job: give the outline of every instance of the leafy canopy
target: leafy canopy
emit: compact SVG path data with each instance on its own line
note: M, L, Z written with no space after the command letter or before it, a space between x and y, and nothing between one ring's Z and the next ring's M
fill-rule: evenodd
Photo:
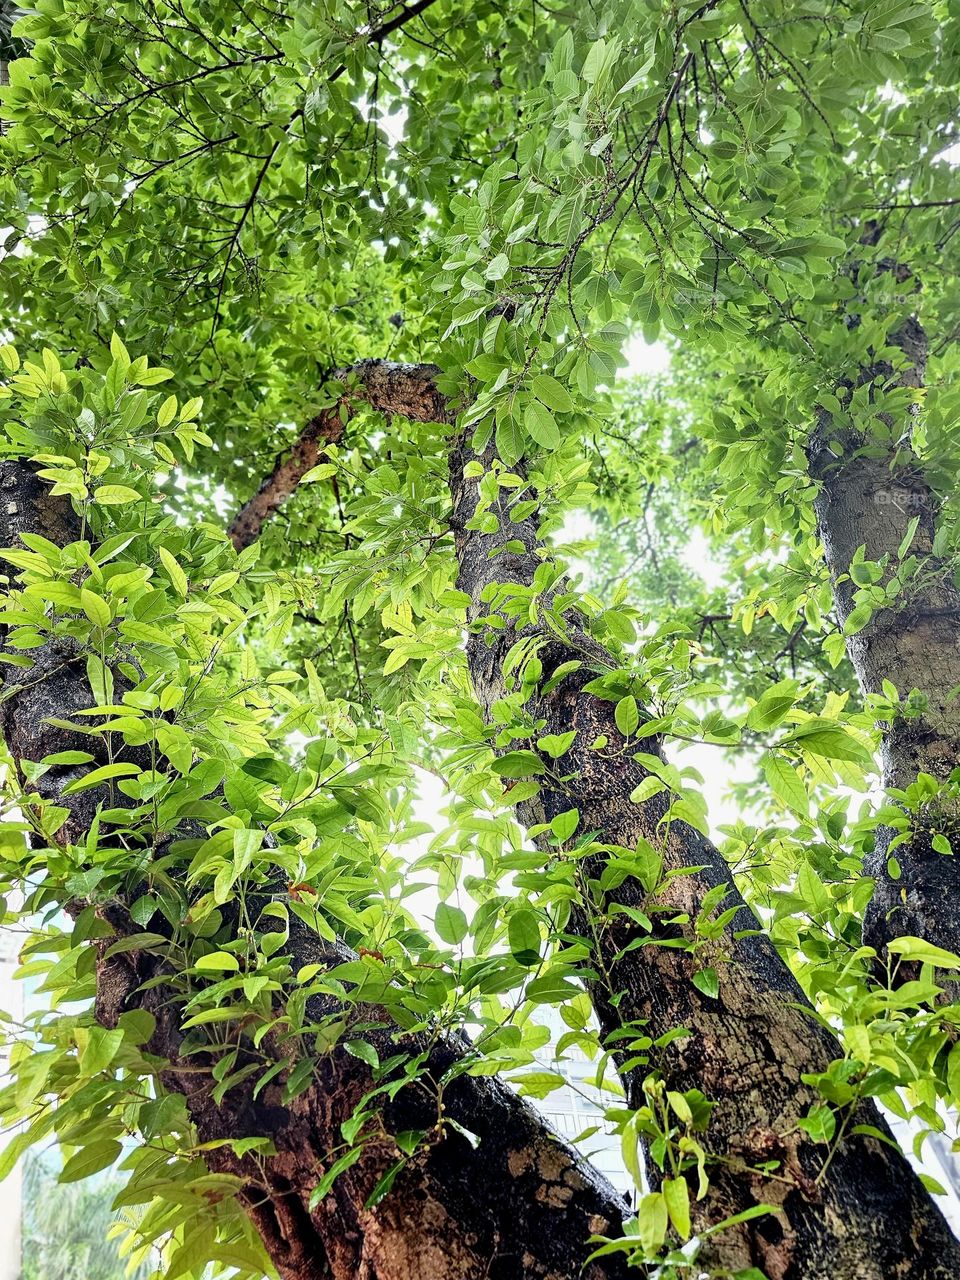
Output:
M365 357L432 361L478 452L492 441L500 462L481 479L480 531L505 490L517 525L533 516L582 571L577 605L618 665L602 677L621 731L641 754L647 737L710 744L741 762L741 816L724 834L738 882L825 1017L842 1028L846 1054L819 1083L824 1102L804 1123L829 1152L852 1100L867 1094L939 1131L938 1101L958 1099L960 1065L930 967L901 986L880 980L858 930L871 887L860 868L881 821L906 831L953 790L924 775L896 805L869 801L879 719L916 708L892 671L883 698L859 699L816 538L805 446L819 404L885 448L915 395L901 388L882 402L837 394L870 347L903 364L889 337L916 310L934 343L915 446L945 496L955 489L957 278L943 263L952 234L958 10L951 3L613 0L591 6L319 4L42 0L16 27L27 55L11 64L3 152L5 456L30 459L79 516L78 536L62 547L36 536L5 550L8 681L30 680L35 654L52 644L84 659L91 702L54 720L72 743L7 774L2 874L9 916L31 930L23 965L43 996L17 1046L3 1116L31 1119L3 1161L54 1132L66 1151L66 1181L121 1162L130 1177L119 1203L143 1205L132 1256L166 1238L166 1276L197 1275L208 1262L257 1275L268 1265L224 1178L206 1171L181 1100L159 1087L143 1013L103 1031L90 1012L98 905L120 895L142 929L160 912L167 925L123 942L174 959L191 1038L217 1049L220 1093L237 1085L236 1024L301 1037L307 996L333 993L345 1009L375 998L400 1025L471 1030L474 1073L504 1072L537 1098L561 1085L559 1073L530 1066L549 1038L536 1015L557 1006L565 1028L553 1051L585 1050L612 1077L581 989L588 948L564 932L578 861L601 839L571 810L551 823L556 856L544 861L512 815L546 772L562 777L568 736L544 737L524 710L536 658L519 651L492 726L480 718L461 652L468 600L457 587L446 480L451 427L375 414L341 372ZM354 394L349 424L256 543L236 554L224 528L312 417ZM688 1168L698 1164L703 1100L659 1098L654 1076L649 1107L608 1113L636 1173L636 1142L685 1125ZM631 1249L647 1258L690 1233L680 1177L644 1203ZM699 774L654 760L638 804L664 793L668 818L707 828ZM852 635L917 576L908 540L895 566L859 563ZM46 774L70 768L72 796L106 783L112 798L82 839L62 840L66 808L43 799ZM334 970L293 971L283 945L291 918L357 952ZM624 344L638 334L674 352L662 380L623 382ZM609 878L640 874L655 899L662 868L653 848L609 851ZM559 570L547 559L534 586L511 593L512 611L549 614ZM426 831L413 802L424 769L443 779L444 826ZM379 1071L375 1049L341 1017L311 1032L316 1053L344 1038ZM709 958L723 921L719 900L703 913L693 951ZM959 962L905 938L892 956L952 968ZM684 551L694 538L720 567L708 583ZM954 503L945 500L938 553L955 555ZM375 1098L345 1138L341 1160L355 1159ZM887 257L906 258L919 290L876 268ZM310 1083L309 1056L284 1079L288 1099ZM716 962L699 964L694 982L715 995ZM657 1050L636 1031L640 1061Z

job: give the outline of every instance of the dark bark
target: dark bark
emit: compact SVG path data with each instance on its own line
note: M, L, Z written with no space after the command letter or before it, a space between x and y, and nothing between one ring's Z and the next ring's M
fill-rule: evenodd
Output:
M572 613L566 640L546 626L527 626L521 634L540 639L541 687L564 662L584 664L529 704L545 734L578 733L562 762L562 782L542 777L539 795L518 805L520 819L531 828L575 806L580 814L579 832L596 831L598 841L630 850L643 838L664 854L664 872L678 872L651 894L633 876L604 894L597 885L607 862L603 851L582 859L581 900L573 909L569 929L590 944L593 975L588 981L603 1038L615 1045L625 1025L654 1039L681 1026L691 1033L623 1076L631 1105L643 1104L643 1076L655 1069L669 1090L699 1089L716 1105L703 1143L713 1158L709 1193L694 1208L694 1229L701 1229L763 1202L776 1206L776 1214L737 1225L708 1241L698 1261L723 1273L756 1265L773 1280L943 1280L960 1275L960 1247L903 1156L871 1135L849 1134L830 1158L796 1124L821 1097L803 1078L843 1056L839 1042L821 1026L789 971L739 896L723 859L711 843L680 821L663 828L664 795L636 805L628 797L647 775L614 723L614 704L584 690L591 677L616 665ZM520 634L509 622L500 630L478 622L493 606L480 598L490 583L530 585L545 553L537 538L537 516L511 524L505 502L493 505L501 528L486 535L467 527L478 503L478 483L462 474L471 454L465 449L452 454L451 473L460 588L473 599L467 661L480 704L489 712L507 690L502 661ZM689 952L657 944L672 940L697 941L694 923L707 893L720 884L727 890L724 906L738 906L737 915L695 963ZM692 985L693 974L707 962L719 972L719 994L711 999ZM847 1120L888 1133L872 1102L864 1101ZM622 909L645 911L658 925L651 936ZM660 754L655 738L640 743L644 752ZM557 853L543 835L537 841L547 857ZM758 1167L770 1160L778 1162L771 1174ZM608 741L601 751L591 746L600 735Z
M277 1154L237 1157L227 1145L203 1153L210 1168L239 1178L239 1196L283 1280L512 1280L516 1278L618 1280L626 1270L617 1258L585 1266L591 1233L619 1234L626 1211L622 1198L546 1125L534 1110L494 1078L457 1075L455 1068L471 1050L467 1041L406 1034L377 1006L336 1007L329 997L312 997L307 1016L316 1024L335 1013L364 1023L363 1035L386 1057L402 1049L426 1055L426 1074L382 1106L379 1126L358 1160L311 1211L309 1195L344 1144L340 1127L373 1084L370 1067L341 1048L314 1057L310 1088L288 1103L281 1098L285 1071L254 1098L255 1075L230 1089L219 1106L211 1097L216 1049L186 1052L182 1023L183 984L161 954L133 951L105 955L115 938L140 932L121 899L97 904L113 935L99 942L96 1015L109 1028L126 1009L145 1008L156 1020L147 1048L161 1060L160 1078L167 1088L183 1094L201 1143L259 1135L271 1138ZM49 646L36 652L34 668L3 668L5 686L0 708L0 729L16 762L32 760L94 741L47 722L94 704L85 677L84 655L74 648ZM0 462L0 515L4 546L16 545L20 532L35 531L63 545L80 535L68 499L53 499L26 463ZM93 790L74 797L62 793L77 771L70 766L51 769L38 786L45 799L71 810L59 838L81 840L104 793ZM310 962L329 966L351 957L346 948L327 945L294 920L287 948L293 971ZM424 1129L431 1134L378 1206L364 1207L375 1185L401 1154L393 1135L412 1129ZM264 1042L260 1050L276 1057L311 1054L305 1041ZM443 1119L455 1121L480 1139L475 1146L440 1118L435 1086L454 1068L443 1090ZM159 912L146 928L169 931Z
M815 508L840 622L845 623L852 611L856 585L848 575L857 549L863 547L866 561L888 560L882 583L888 582L902 559L915 556L918 570L891 604L874 612L866 626L847 638L847 651L864 694L881 694L884 679L894 683L903 701L914 689L924 696L920 714L899 714L883 728L882 781L886 789L906 789L922 771L943 784L960 762L960 705L955 694L960 682L960 593L955 585L952 565L933 553L939 502L910 443L911 416L904 413L898 422L879 405L880 436L871 439L850 429L836 429L828 412L821 410L808 450L812 475L821 485ZM891 850L892 828L882 827L864 868L877 884L865 918L863 939L882 953L887 942L898 935L920 936L955 953L960 951L960 860L934 850L930 840L937 831L953 839L960 853L960 813L955 799L930 805L916 817L911 837ZM898 388L922 388L927 354L926 336L916 318L908 318L888 340L903 356L896 369L890 359L877 359L858 370L855 386L869 389L871 402ZM887 264L901 281L909 278L902 268ZM919 522L911 538L910 527L915 517Z

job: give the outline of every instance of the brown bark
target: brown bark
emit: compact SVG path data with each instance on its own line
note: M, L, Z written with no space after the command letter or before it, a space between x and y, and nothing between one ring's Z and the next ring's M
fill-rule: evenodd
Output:
M227 532L238 550L258 539L264 523L294 492L305 474L325 458L325 446L342 440L346 424L358 409L366 408L422 422L443 421L446 413L445 402L436 390L433 379L438 371L434 366L402 364L383 360L364 360L332 374L332 381L347 384L347 390L334 406L324 410L308 423L286 458L280 461L271 474L238 513Z
M883 728L882 779L885 789L906 789L924 772L943 784L960 762L960 705L955 694L960 683L960 598L949 563L933 553L940 502L925 478L923 465L910 444L911 416L904 413L898 422L877 403L882 438L875 439L847 428L836 429L828 412L821 410L808 450L811 473L821 486L815 509L840 621L845 624L853 609L856 586L848 574L858 548L863 547L865 560L888 562L881 582L886 585L902 560L915 556L918 569L892 603L875 611L866 626L847 638L847 652L864 694L880 694L885 679L895 684L903 702L914 689L924 697L918 714L899 714ZM864 869L877 883L865 920L864 939L880 952L894 936L919 936L949 950L960 953L960 860L934 850L930 840L937 831L953 839L960 854L960 814L955 800L928 805L915 819L910 839L890 850L893 829L882 827ZM901 388L922 388L927 354L927 339L917 319L909 317L888 340L903 356L897 369L890 359L876 359L859 369L854 386L868 389L871 403ZM893 263L886 265L902 281L910 277Z
M581 900L573 907L569 930L590 944L593 975L587 979L604 1040L623 1046L623 1028L653 1040L681 1026L691 1033L623 1074L630 1103L644 1104L643 1076L655 1069L669 1090L699 1089L716 1105L703 1143L713 1159L708 1194L694 1208L695 1231L764 1202L776 1206L776 1214L745 1222L709 1239L697 1262L722 1274L755 1265L773 1280L946 1280L960 1274L960 1248L904 1157L872 1135L849 1133L826 1160L827 1150L796 1127L820 1093L803 1079L844 1055L839 1044L816 1018L799 987L733 886L726 863L711 843L680 821L661 826L667 803L663 794L637 805L628 798L647 775L614 723L614 704L583 689L592 678L616 665L571 612L565 640L545 625L487 627L481 620L493 607L483 593L493 582L529 587L546 551L538 542L535 515L517 524L509 521L506 502L493 504L501 527L489 535L467 528L478 502L478 482L463 478L469 450L452 455L451 474L460 588L472 597L468 665L479 700L488 713L508 691L502 661L521 634L540 641L541 688L564 662L581 663L546 693L535 694L528 707L540 725L538 735L576 731L575 743L558 764L560 776L543 775L538 796L518 805L520 819L531 828L575 807L579 810L579 833L594 831L602 844L632 851L644 839L663 853L665 880L649 891L633 875L603 893L598 885L608 860L602 849L580 861ZM721 884L737 914L695 962L690 951L663 944L700 941L695 924L707 892ZM713 964L720 978L717 998L702 994L690 980L703 963ZM847 1122L888 1133L871 1101L854 1106ZM655 924L650 934L629 912L645 912ZM659 756L659 741L647 737L639 747ZM543 835L536 841L548 857L557 851ZM772 1173L759 1166L775 1160Z
M184 1096L200 1143L262 1135L272 1139L277 1154L239 1157L226 1145L203 1153L210 1169L238 1177L240 1198L283 1280L513 1280L517 1277L544 1280L620 1280L626 1269L618 1258L586 1265L591 1233L620 1234L626 1209L622 1198L548 1127L532 1108L495 1079L457 1074L470 1048L467 1040L407 1034L377 1005L346 1006L316 995L307 1004L307 1019L315 1025L335 1014L363 1024L362 1034L386 1057L403 1050L424 1056L425 1072L382 1105L360 1159L337 1179L331 1192L311 1210L309 1198L325 1170L345 1147L341 1126L374 1083L369 1066L341 1048L312 1056L312 1036L265 1042L259 1048L276 1058L314 1056L312 1082L290 1103L281 1096L286 1069L255 1098L256 1075L230 1089L219 1106L212 1098L217 1048L186 1050L182 1022L183 985L161 954L133 951L105 955L114 938L140 932L120 899L97 905L114 935L99 942L96 1015L109 1028L126 1009L145 1008L156 1020L147 1048L162 1060L161 1082ZM91 747L91 740L48 722L94 704L85 679L84 654L65 643L40 649L33 669L4 668L4 695L0 703L0 729L15 761L36 761L55 751ZM53 499L26 463L0 462L0 519L5 545L15 545L20 534L32 530L64 545L80 533L68 499ZM63 765L47 772L36 790L71 811L59 838L80 840L105 794L94 790L74 796L62 794L77 769ZM351 957L346 948L325 944L294 919L287 950L293 973L309 962L329 967ZM429 1135L379 1204L365 1208L373 1188L401 1154L394 1135L420 1129ZM165 934L170 929L159 912L146 927ZM450 1121L477 1135L475 1146ZM436 1093L442 1082L442 1112Z

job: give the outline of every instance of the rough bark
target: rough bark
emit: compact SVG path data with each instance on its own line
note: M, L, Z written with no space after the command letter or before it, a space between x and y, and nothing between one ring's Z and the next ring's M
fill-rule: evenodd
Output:
M846 649L864 694L880 694L885 678L895 685L903 700L915 689L924 696L920 715L899 715L883 727L882 780L886 789L906 789L923 771L942 783L960 763L960 705L955 694L960 683L960 600L951 565L933 553L939 502L910 443L910 416L897 423L884 411L878 415L890 439L882 443L849 429L838 429L822 409L808 449L811 473L821 486L815 505L818 527L832 581L838 618L844 624L852 611L856 586L848 572L860 546L867 561L889 560L883 581L888 581L901 559L916 556L919 570L892 604L875 611L866 626L847 638ZM935 851L930 838L937 832L954 838L960 851L960 814L955 801L931 806L916 819L910 840L895 847L895 879L888 868L892 828L882 827L864 868L877 884L864 923L864 940L881 952L892 937L917 935L949 950L960 953L960 860ZM928 345L920 322L910 317L889 339L905 358L899 370L888 360L877 360L859 369L854 385L870 389L871 400L893 389L922 387ZM911 538L909 529L914 518L919 522ZM906 274L893 263L898 280Z
M548 1127L532 1108L494 1078L455 1075L443 1088L443 1115L478 1136L475 1147L449 1124L440 1126L435 1086L471 1049L466 1040L427 1040L400 1030L383 1010L369 1004L346 1011L385 1057L402 1049L427 1054L427 1075L402 1089L380 1111L381 1128L317 1207L309 1209L310 1194L344 1145L340 1127L374 1083L368 1065L340 1048L314 1057L312 1085L289 1104L282 1099L283 1073L254 1098L254 1077L229 1090L220 1106L213 1101L215 1050L183 1054L182 986L159 954L133 951L105 955L113 939L142 931L129 918L124 901L110 900L97 909L114 933L99 943L96 1015L109 1028L125 1009L144 1008L157 1020L147 1049L163 1060L162 1083L183 1095L201 1143L257 1135L271 1138L277 1154L237 1157L227 1145L203 1153L210 1168L240 1178L239 1196L283 1280L512 1280L516 1277L544 1280L618 1280L626 1271L617 1257L585 1266L591 1233L619 1234L626 1210L623 1199ZM31 760L92 742L48 722L94 704L85 677L84 655L74 649L39 649L33 669L5 668L0 729L15 761ZM24 532L37 532L63 545L80 533L68 499L54 499L26 463L0 462L0 531L8 547ZM36 789L71 812L59 838L81 839L105 794L62 795L76 768L50 769ZM331 965L351 957L346 948L327 946L295 921L287 948L294 972L304 963ZM365 1208L370 1193L401 1153L392 1136L414 1128L433 1132L378 1205ZM314 1023L345 1010L326 997L314 997L306 1009ZM294 1045L264 1042L260 1051L286 1056ZM159 914L145 927L164 933L168 927Z
M531 828L575 806L580 812L579 832L594 831L602 843L633 850L641 837L663 852L665 872L676 873L652 895L633 876L603 895L595 888L605 867L604 853L590 855L580 863L585 893L573 911L569 929L590 944L594 977L588 981L603 1037L613 1042L628 1023L653 1039L681 1026L691 1033L623 1076L631 1105L641 1105L643 1076L655 1068L669 1090L699 1089L716 1105L704 1143L713 1158L709 1193L694 1208L694 1227L700 1229L761 1203L776 1205L776 1214L743 1223L711 1238L697 1262L722 1274L756 1265L772 1280L946 1280L960 1274L960 1248L903 1156L871 1135L849 1134L830 1158L796 1124L821 1097L802 1077L822 1071L843 1053L836 1039L820 1024L789 971L738 894L724 860L711 843L680 821L663 830L664 795L636 805L628 797L647 775L616 727L613 704L583 690L595 675L616 665L573 616L565 641L547 627L527 626L522 634L541 639L542 684L566 661L584 664L530 704L544 734L578 733L562 764L563 782L542 778L538 797L519 804L520 819ZM460 588L471 597L468 665L479 700L488 713L507 691L502 661L520 634L510 623L498 630L477 623L493 606L482 595L492 582L529 585L546 552L537 539L537 517L511 524L504 503L493 507L501 520L498 532L486 535L468 527L478 502L478 482L464 478L465 448L452 454L451 475ZM724 905L739 907L736 917L696 963L689 952L657 943L697 939L694 924L706 894L718 884L728 889ZM707 962L720 974L717 998L702 995L690 979ZM871 1101L859 1104L849 1122L888 1132ZM658 925L651 936L622 909L644 910ZM659 754L657 740L646 738L641 749ZM601 734L608 742L602 751L591 746ZM545 857L557 850L540 836ZM776 1160L772 1174L758 1166Z
M228 532L238 550L256 540L264 523L294 492L304 475L325 458L324 446L336 443L342 439L346 425L357 408L367 408L421 422L443 421L446 410L445 403L435 388L433 379L438 371L434 366L404 364L382 360L364 360L332 374L332 381L347 384L347 391L333 406L324 410L308 423L286 457L279 462L270 475L235 517Z

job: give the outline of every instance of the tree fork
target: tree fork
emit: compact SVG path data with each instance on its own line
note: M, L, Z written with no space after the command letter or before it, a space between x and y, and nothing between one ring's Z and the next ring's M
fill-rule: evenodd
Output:
M425 1055L423 1078L399 1090L379 1111L382 1128L312 1209L310 1195L344 1144L340 1127L375 1084L369 1066L340 1047L315 1059L313 1084L289 1103L282 1098L282 1074L255 1097L249 1077L228 1091L221 1105L212 1098L214 1053L183 1055L182 1005L165 959L145 950L106 954L115 940L141 932L120 900L97 905L112 934L98 944L96 1016L109 1029L126 1009L144 1009L156 1020L146 1049L163 1061L158 1074L165 1088L183 1095L201 1143L224 1143L202 1153L209 1169L236 1177L239 1198L283 1280L515 1280L575 1279L620 1280L627 1272L619 1256L588 1264L591 1234L619 1235L628 1209L617 1192L549 1128L534 1109L496 1079L459 1073L471 1047L465 1039L408 1036L373 1004L352 1010L384 1059L402 1046ZM37 650L35 669L4 668L5 690L0 706L0 730L17 764L91 742L47 721L93 705L81 654ZM53 498L27 463L8 460L0 463L0 515L5 546L16 545L22 532L35 532L63 545L79 537L79 526L68 498ZM73 843L82 840L106 794L105 788L63 796L76 768L57 766L32 790L71 811L59 837ZM295 922L287 947L294 973L304 964L334 965L353 956L346 948L325 943ZM393 1135L415 1129L431 1133L379 1203L367 1205L377 1184L402 1155ZM276 1154L237 1156L227 1142L246 1136L268 1136ZM313 996L306 1011L315 1023L336 1012L329 997ZM477 1135L474 1147L447 1119ZM159 914L146 927L170 930ZM443 1080L441 1110L435 1087Z
M263 525L294 492L306 473L326 456L324 446L338 443L343 437L346 425L357 410L365 408L406 417L417 422L438 422L447 420L448 411L445 400L436 388L435 379L439 371L434 365L408 364L370 358L335 371L329 382L345 385L344 393L307 423L285 459L281 460L256 492L243 506L231 524L228 533L238 551L259 537Z
M641 837L663 847L665 872L700 868L669 879L652 905L639 880L631 877L589 911L574 907L570 931L594 943L593 965L606 979L592 982L591 994L604 1040L633 1023L653 1039L683 1026L694 1034L669 1046L656 1065L667 1089L700 1089L715 1105L705 1144L714 1160L707 1197L693 1206L695 1232L765 1202L776 1213L743 1222L709 1239L698 1261L727 1271L760 1266L772 1280L950 1280L960 1273L960 1246L904 1156L892 1145L888 1129L869 1099L845 1117L844 1140L828 1153L796 1126L822 1095L802 1077L821 1073L844 1054L838 1041L823 1027L788 969L739 895L724 859L709 841L684 823L673 822L664 846L660 824L667 804L661 796L633 805L629 795L648 775L629 753L614 720L613 705L582 690L591 676L616 664L593 638L575 624L566 642L544 627L540 632L544 679L565 661L589 662L596 670L568 674L535 708L547 734L578 731L563 768L574 777L518 806L519 818L531 828L577 806L582 830L598 831L601 843L633 848ZM474 455L462 442L451 449L450 478L460 587L474 601L467 614L473 621L490 611L480 595L492 582L528 586L547 553L538 539L538 514L514 524L498 502L499 531L487 535L468 528L479 499L478 481L463 474ZM665 937L645 936L623 911L655 906L693 921L706 894L719 885L727 890L724 903L739 908L710 957L719 974L718 998L707 997L691 983L698 966L687 951L655 945ZM467 662L479 702L488 711L507 691L501 664L519 634L509 625L496 633L474 627L467 641ZM434 421L452 422L453 411L436 393L433 366L404 366L406 403L417 379L425 384L412 401ZM623 1079L631 1106L643 1105L643 1071L632 1070ZM598 882L606 861L602 851L586 860L584 880ZM383 412L405 413L401 403L379 393L373 407ZM612 750L606 758L588 745L605 734ZM597 909L603 926L595 934L589 918ZM693 942L693 925L672 931ZM660 755L659 745L645 738L643 749ZM537 842L552 857L557 850L541 836ZM771 1175L759 1167L770 1160L779 1162ZM852 1130L865 1125L880 1136Z

